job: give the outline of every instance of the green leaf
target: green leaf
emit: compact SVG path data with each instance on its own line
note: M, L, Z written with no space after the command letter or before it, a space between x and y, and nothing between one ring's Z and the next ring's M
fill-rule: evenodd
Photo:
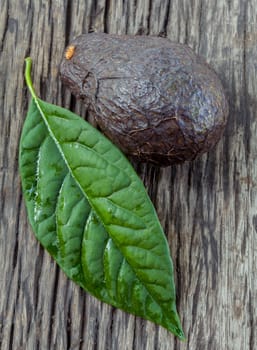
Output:
M65 109L45 102L36 97L30 78L31 59L27 59L26 80L33 97L24 125L20 142L19 164L23 190L30 222L37 238L53 257L68 276L91 294L103 301L128 312L152 321L166 328L182 339L184 338L175 304L175 292L172 263L167 242L153 206L142 183L129 162L115 145L88 123L76 115Z

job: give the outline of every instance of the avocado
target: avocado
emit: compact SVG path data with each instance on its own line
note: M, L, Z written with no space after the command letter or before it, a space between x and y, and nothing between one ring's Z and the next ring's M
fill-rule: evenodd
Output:
M95 118L103 133L110 139L126 154L132 156L140 161L153 163L162 166L167 166L172 164L194 159L198 156L208 151L215 145L222 135L228 117L228 103L221 82L212 68L199 56L194 53L188 46L172 42L166 38L147 36L113 35L101 33L82 34L73 40L67 48L60 66L60 75L62 80L76 97L84 101Z

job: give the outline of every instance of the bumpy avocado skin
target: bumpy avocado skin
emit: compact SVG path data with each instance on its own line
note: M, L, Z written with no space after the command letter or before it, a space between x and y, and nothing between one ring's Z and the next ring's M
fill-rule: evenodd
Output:
M82 34L69 44L75 47L74 54L70 59L64 58L61 63L60 70L61 79L77 97L84 100L93 114L102 131L125 153L134 157L143 162L150 162L158 165L165 166L193 159L212 148L221 136L227 120L228 112L228 105L222 85L216 74L203 59L195 54L188 46L172 42L167 39L158 37L142 36L113 35L101 33Z

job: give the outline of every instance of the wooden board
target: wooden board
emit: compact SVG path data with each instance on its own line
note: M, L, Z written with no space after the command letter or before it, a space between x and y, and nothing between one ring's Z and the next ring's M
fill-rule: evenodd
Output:
M33 349L112 350L172 349L181 350L253 350L257 348L257 165L257 0L100 0L94 1L0 0L0 7L0 254L1 278L0 313L0 345L3 350ZM177 292L177 304L187 338L185 343L180 342L162 328L103 304L85 293L66 278L49 256L38 244L28 223L21 191L17 160L19 138L28 105L29 95L23 80L24 58L29 55L33 58L33 73L35 88L41 97L49 102L62 105L85 117L85 108L73 98L61 84L58 75L58 67L65 46L73 36L90 30L136 34L163 35L177 42L186 43L205 58L216 70L223 82L230 102L230 113L227 128L222 139L213 151L194 162L162 169L141 165L137 165L137 171L146 184L168 238L175 267Z

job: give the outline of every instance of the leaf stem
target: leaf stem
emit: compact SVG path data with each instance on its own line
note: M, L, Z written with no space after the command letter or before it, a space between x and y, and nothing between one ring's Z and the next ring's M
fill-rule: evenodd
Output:
M34 99L38 99L37 98L33 85L31 78L31 73L32 59L30 57L26 57L28 58L25 58L26 65L25 70L25 77L26 83L29 89L31 94Z

